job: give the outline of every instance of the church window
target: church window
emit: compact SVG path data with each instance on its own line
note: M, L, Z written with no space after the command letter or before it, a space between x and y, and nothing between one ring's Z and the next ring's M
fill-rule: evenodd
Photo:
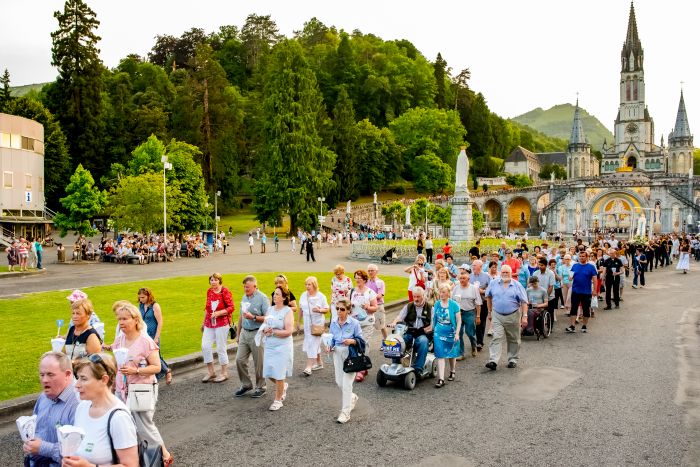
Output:
M631 83L629 79L626 82L626 101L630 101L631 99Z
M635 76L632 82L633 88L633 100L636 101L638 100L638 81L636 76Z

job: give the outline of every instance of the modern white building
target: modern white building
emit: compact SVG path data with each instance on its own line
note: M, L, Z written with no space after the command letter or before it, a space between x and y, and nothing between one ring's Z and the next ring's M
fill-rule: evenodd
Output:
M0 245L7 246L7 240L13 236L31 238L45 235L47 224L50 224L45 207L44 190L44 127L37 122L21 117L0 113L0 173L2 185L0 189Z

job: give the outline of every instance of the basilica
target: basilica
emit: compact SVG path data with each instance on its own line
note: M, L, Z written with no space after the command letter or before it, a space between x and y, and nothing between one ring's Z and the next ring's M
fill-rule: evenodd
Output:
M675 124L665 143L663 137L656 143L654 121L645 102L644 53L639 36L633 3L630 9L625 40L622 48L619 93L620 104L614 127L614 141L603 143L600 161L594 154L583 129L577 101L569 143L566 153L534 154L519 147L506 162L506 169L515 168L513 172L533 175L536 185L528 188L455 194L460 205L467 203L484 214L486 231L504 233L538 233L542 231L569 234L574 232L611 230L644 237L663 232L697 232L700 218L700 180L693 175L693 137L691 133L682 90ZM538 180L538 165L549 159L566 167L567 180ZM474 235L459 227L450 237L454 240L469 240ZM453 210L453 222L458 221Z

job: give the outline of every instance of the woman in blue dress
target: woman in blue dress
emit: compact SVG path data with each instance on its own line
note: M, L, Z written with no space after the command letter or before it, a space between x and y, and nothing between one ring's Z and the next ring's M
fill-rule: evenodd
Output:
M275 385L275 398L268 410L277 411L282 407L287 394L288 385L286 378L292 376L293 362L293 341L292 335L294 323L294 316L289 306L289 291L278 286L273 293L273 305L269 308L265 318L266 328L263 332L265 336L263 367L263 378L269 378Z
M459 355L460 351L458 330L461 326L461 315L458 303L450 298L451 292L449 286L443 284L439 289L439 300L434 305L432 322L434 331L434 351L438 366L438 379L434 387L440 388L445 385L444 377L445 369L445 358L449 359L450 370L449 381L454 381L455 377L456 359Z

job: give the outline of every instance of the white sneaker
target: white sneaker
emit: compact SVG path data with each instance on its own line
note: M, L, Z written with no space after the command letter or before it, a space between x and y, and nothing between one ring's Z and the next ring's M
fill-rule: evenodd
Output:
M350 413L345 411L341 411L341 412L338 418L337 417L337 422L342 424L347 423L350 419Z
M283 407L283 402L280 400L274 400L270 407L269 408L270 411L276 411Z
M493 332L492 331L488 331L487 334L487 336L493 336Z
M354 410L354 409L359 398L355 393L352 394L351 403L351 411Z
M324 368L323 364L316 364L312 366L311 370L314 371L320 370Z
M281 399L281 401L283 401L285 400L287 396L287 392L288 386L289 386L287 382L284 383L284 388L283 393Z

